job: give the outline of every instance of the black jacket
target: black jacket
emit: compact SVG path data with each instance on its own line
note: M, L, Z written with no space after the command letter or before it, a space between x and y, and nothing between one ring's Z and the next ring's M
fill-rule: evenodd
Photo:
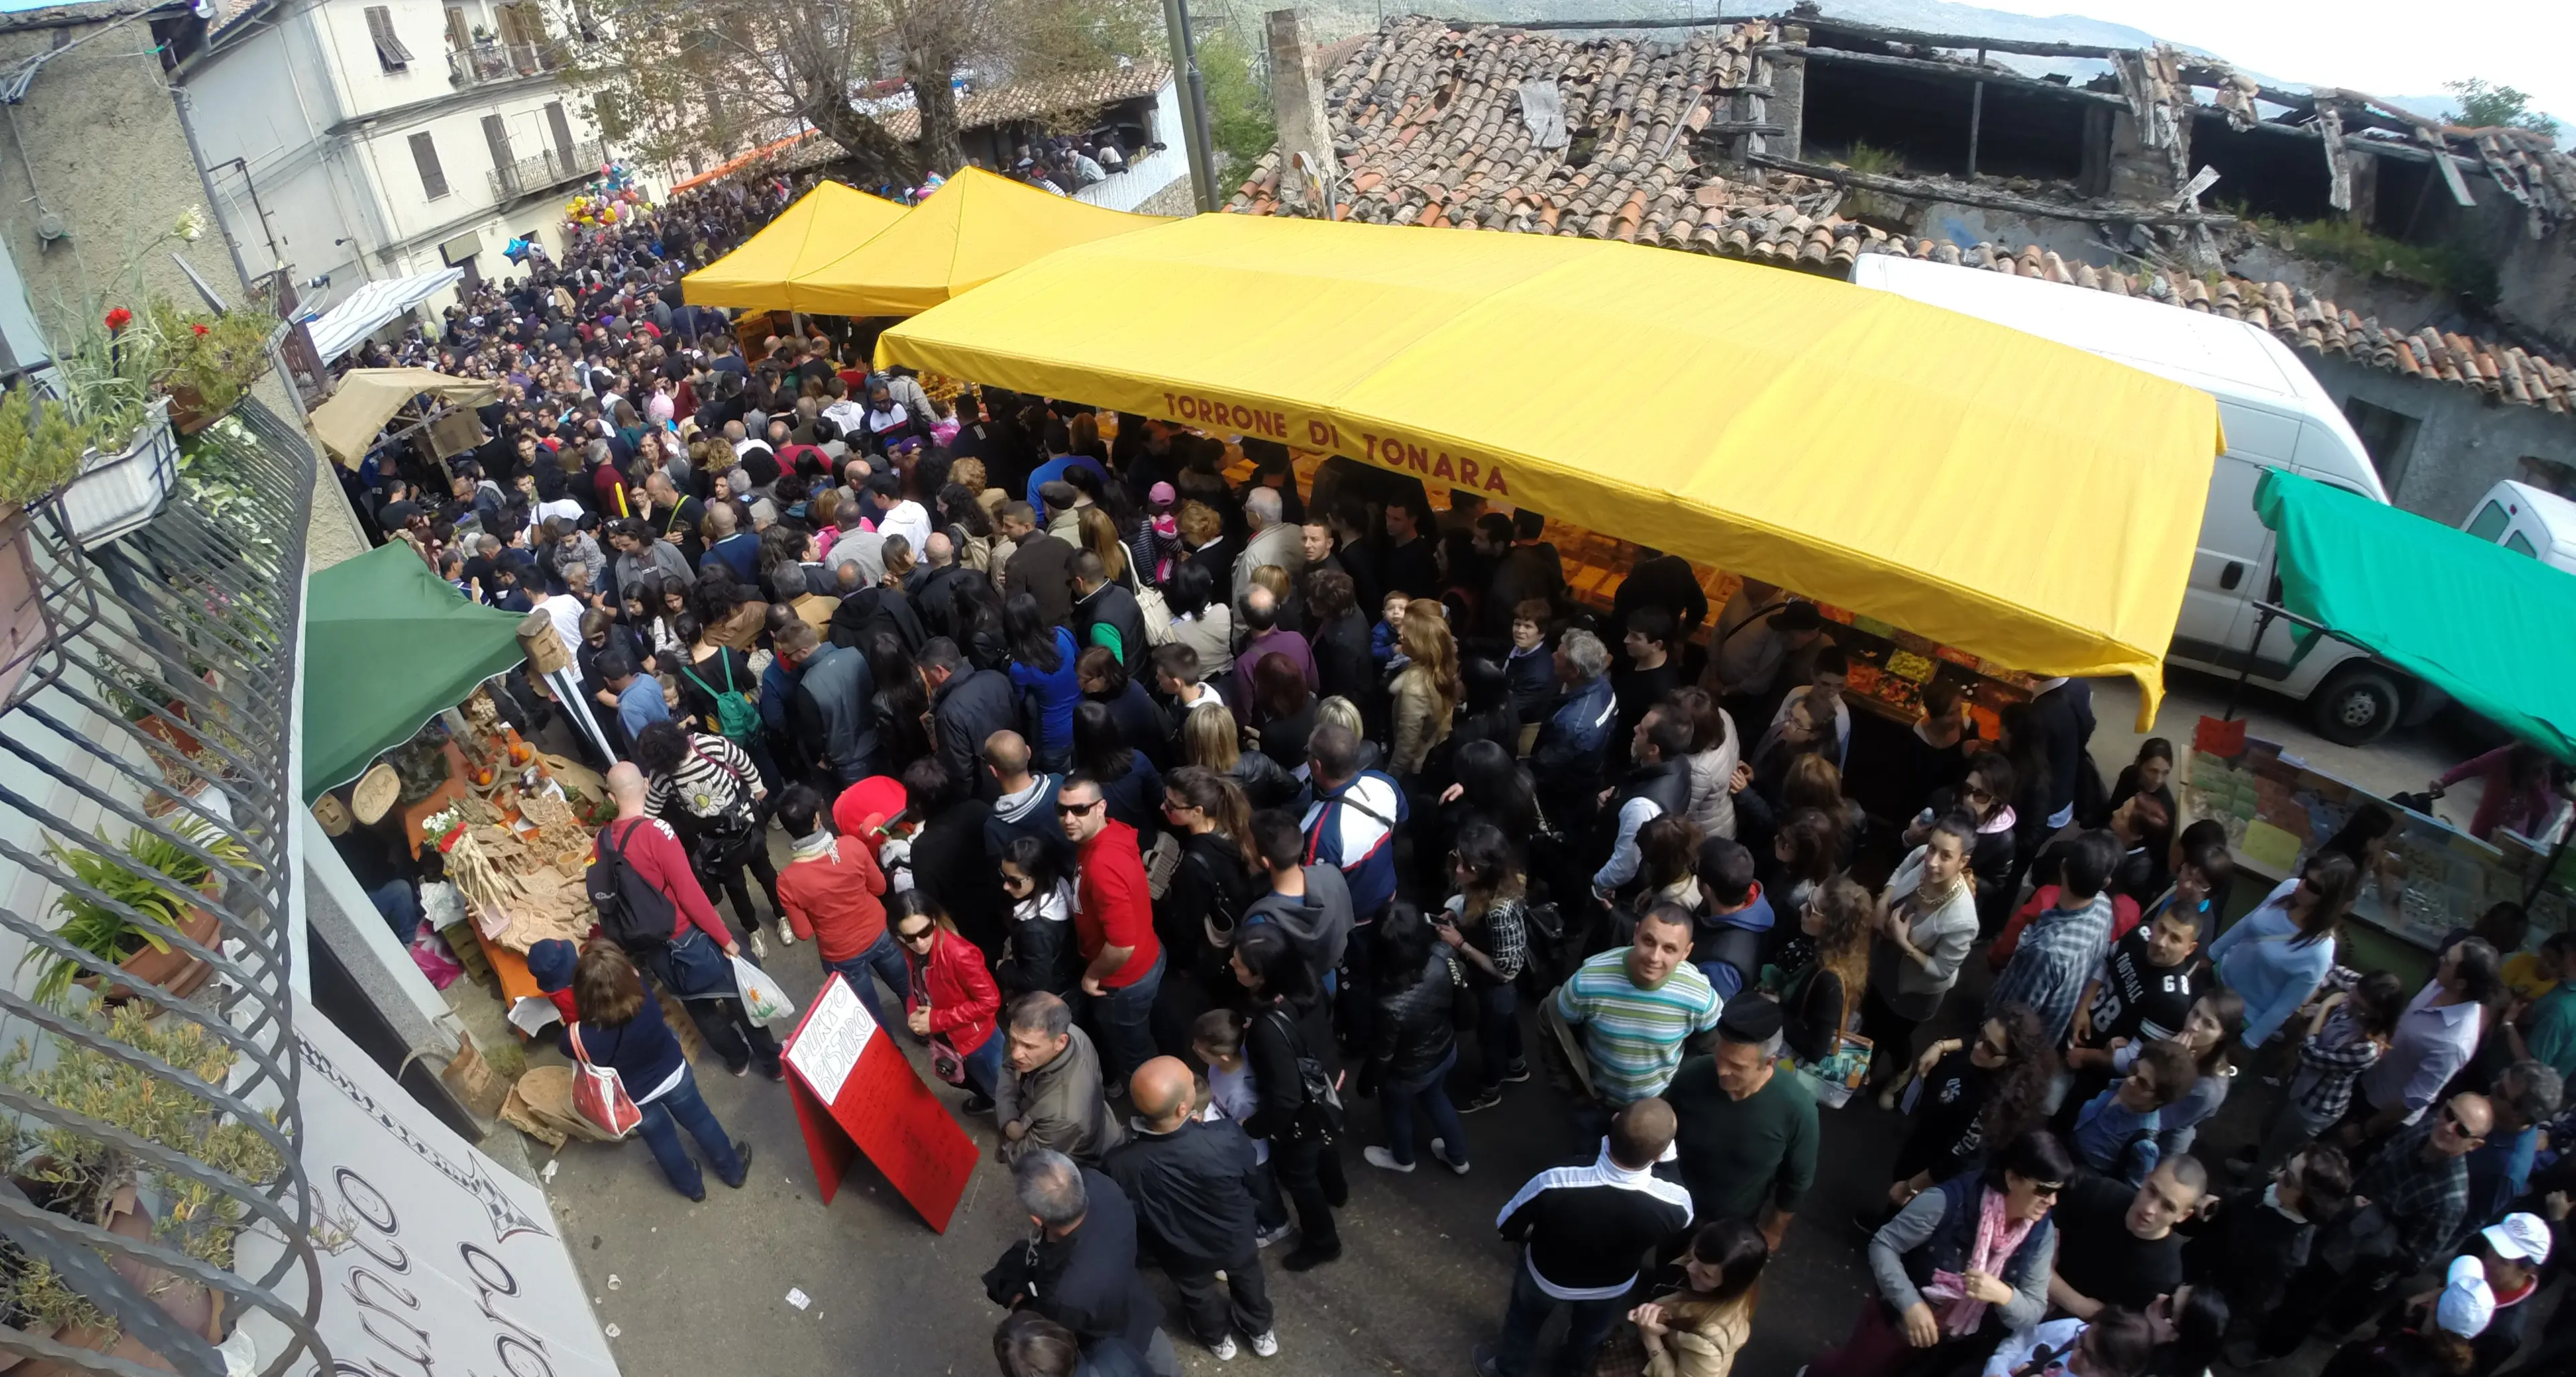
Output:
M1086 1166L1080 1170L1088 1201L1086 1217L1069 1237L1015 1245L995 1273L1012 1266L1024 1249L1036 1254L1025 1294L1027 1307L1071 1329L1085 1348L1102 1339L1119 1339L1141 1354L1149 1347L1162 1319L1161 1305L1136 1267L1137 1237L1136 1213L1123 1190L1110 1178Z
M932 711L938 755L954 783L970 788L987 803L998 796L998 785L989 772L979 768L985 741L994 733L1019 728L1018 698L1010 679L999 671L961 669L932 696Z
M1244 1053L1258 1098L1258 1109L1242 1126L1250 1135L1276 1142L1297 1139L1298 1115L1306 1098L1296 1059L1300 1051L1317 1060L1328 1077L1338 1078L1340 1069L1326 1001L1320 999L1306 1008L1285 1004L1252 1010L1246 1027ZM1282 1030L1283 1020L1295 1033Z
M1070 570L1075 550L1062 539L1039 532L1020 542L1004 570L1006 593L1027 593L1037 601L1042 615L1049 624L1071 628L1075 625Z
M1305 785L1280 764L1258 750L1240 751L1236 765L1228 775L1244 789L1253 809L1289 807L1300 798Z
M1141 678L1148 648L1144 620L1135 594L1112 580L1078 601L1076 608L1080 624L1078 639L1085 647L1093 643L1093 628L1105 625L1118 635L1122 664L1132 679Z
M1132 1137L1105 1157L1103 1169L1127 1195L1137 1215L1139 1244L1166 1267L1197 1269L1246 1264L1254 1255L1252 1178L1257 1171L1252 1143L1233 1121L1191 1119L1170 1134L1152 1134L1131 1123Z
M984 857L984 830L992 811L988 802L968 796L929 819L911 843L911 860L917 889L953 920L959 932L980 949L989 962L1000 957L1006 932L1006 897L1000 887L998 868Z
M882 764L872 702L875 686L865 657L860 651L835 645L822 647L802 666L790 703L790 719L799 749L808 760L824 759L839 773L860 777L880 772Z
M1316 627L1309 640L1318 682L1317 695L1344 697L1366 712L1381 690L1370 656L1370 627L1355 609Z
M1434 949L1418 979L1400 991L1375 993L1377 1016L1368 1074L1371 1085L1420 1080L1456 1048L1450 1008L1455 994L1445 947ZM1453 1144L1452 1152L1464 1151Z
M1231 935L1253 902L1268 892L1268 880L1246 866L1235 843L1219 832L1187 835L1183 840L1181 860L1163 896L1154 903L1156 932L1172 962L1170 969L1213 973L1212 967L1224 964L1224 953L1210 944L1209 928Z
M984 575L960 565L953 564L933 570L927 570L917 590L910 595L918 615L931 635L948 637L963 646L969 638L957 624L956 613L957 586L962 582L984 579Z
M1632 768L1620 784L1609 815L1615 818L1629 800L1643 798L1653 801L1665 816L1687 817L1690 782L1689 763L1685 758Z
M1147 758L1158 770L1168 768L1172 758L1171 749L1172 735L1163 713L1138 680L1131 678L1122 693L1114 698L1092 700L1104 702L1109 708L1123 743Z
M929 637L909 599L899 589L865 588L842 599L829 621L830 641L835 645L855 648L865 652L872 637L881 630L894 633L908 653L919 652Z

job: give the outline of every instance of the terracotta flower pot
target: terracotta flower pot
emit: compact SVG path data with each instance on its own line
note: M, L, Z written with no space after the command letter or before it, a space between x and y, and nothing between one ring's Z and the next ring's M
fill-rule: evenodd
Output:
M151 1265L120 1258L110 1264L125 1280L150 1297L174 1320L213 1343L222 1339L222 1294ZM50 1337L69 1347L86 1348L154 1370L174 1371L173 1365L131 1335L77 1326L56 1330ZM119 1189L103 1227L111 1234L139 1241L151 1237L151 1222L140 1212L134 1188L127 1186ZM29 1359L0 1367L18 1377L74 1377L77 1372L45 1359Z
M18 507L0 508L0 703L7 703L28 671L52 638L34 569L26 513Z
M166 952L148 945L118 962L118 968L143 981L160 986L176 998L190 998L210 977L212 970L210 963L174 947ZM220 920L202 907L192 907L188 921L180 929L200 946L213 947L220 934ZM108 1004L119 1004L139 998L138 992L119 982L106 988L103 998ZM94 974L79 977L77 983L87 988L98 989L102 978Z

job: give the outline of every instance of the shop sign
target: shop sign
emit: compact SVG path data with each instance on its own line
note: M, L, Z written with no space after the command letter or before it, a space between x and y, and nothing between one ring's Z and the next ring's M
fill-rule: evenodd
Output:
M1161 392L1164 415L1181 423L1364 460L1448 486L1479 492L1509 500L1513 495L1507 461L1371 427L1344 428L1331 418L1293 414L1271 404L1233 401L1210 394Z

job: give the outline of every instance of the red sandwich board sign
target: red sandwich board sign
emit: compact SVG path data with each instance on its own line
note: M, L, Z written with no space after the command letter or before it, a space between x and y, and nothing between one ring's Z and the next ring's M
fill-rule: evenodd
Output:
M944 1232L981 1154L837 972L831 974L783 1049L792 1100L825 1204L832 1202L854 1153L863 1153L935 1230Z

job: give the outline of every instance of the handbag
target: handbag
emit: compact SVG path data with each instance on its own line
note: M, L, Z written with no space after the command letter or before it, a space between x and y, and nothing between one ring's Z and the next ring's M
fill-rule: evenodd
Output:
M1149 584L1141 584L1133 590L1148 647L1152 648L1175 643L1177 639L1172 615L1166 598L1160 589Z
M735 798L718 817L699 819L692 833L691 845L692 861L701 873L717 878L746 863L764 839L747 781L729 761L706 756L692 740L690 753L701 761L721 769L735 781Z
M940 1080L952 1086L966 1087L964 1057L956 1049L947 1034L933 1034L929 1039L933 1072ZM911 1003L926 1010L930 1005L925 964L913 968L909 982Z
M683 1000L732 999L738 997L733 970L724 954L703 931L692 928L671 944L663 955L665 982L675 996Z
M1294 1117L1290 1136L1298 1140L1312 1139L1328 1145L1338 1140L1345 1127L1346 1113L1334 1078L1326 1073L1320 1061L1308 1049L1302 1036L1283 1010L1275 1006L1267 1012L1290 1042L1299 1075L1303 1099Z
M623 1139L640 1124L641 1112L626 1090L616 1068L599 1066L590 1059L576 1023L566 1031L577 1061L572 1096L573 1109L582 1119L612 1139Z

